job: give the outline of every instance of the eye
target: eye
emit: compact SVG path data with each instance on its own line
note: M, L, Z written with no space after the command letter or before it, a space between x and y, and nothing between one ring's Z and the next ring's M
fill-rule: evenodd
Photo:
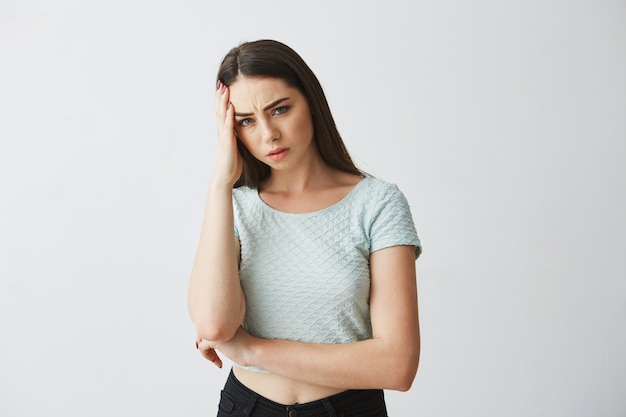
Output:
M286 113L288 110L288 106L283 106L279 107L274 110L274 114L278 115Z
M248 126L251 122L252 124L252 119L248 118L244 118L246 119L240 119L242 120L238 121L238 125L243 127Z

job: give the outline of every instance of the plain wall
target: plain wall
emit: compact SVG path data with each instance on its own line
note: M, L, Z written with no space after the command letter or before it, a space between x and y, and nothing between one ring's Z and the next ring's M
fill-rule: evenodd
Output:
M214 415L220 390L229 370L214 368L197 354L186 304L187 285L199 234L209 175L214 159L216 128L212 118L216 69L225 52L242 41L273 37L295 48L319 76L348 149L362 168L401 187L410 202L425 252L417 262L423 347L420 368L412 389L408 393L386 392L391 416L495 416L616 417L626 415L626 243L626 3L622 1L358 1L274 2L4 0L0 11L0 416L143 416Z

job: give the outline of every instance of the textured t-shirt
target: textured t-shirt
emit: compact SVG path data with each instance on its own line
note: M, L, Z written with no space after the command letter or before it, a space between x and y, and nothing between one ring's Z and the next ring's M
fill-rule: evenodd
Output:
M397 245L413 245L417 258L422 251L407 200L396 185L368 176L360 181L347 196L332 206L315 212L294 214L275 210L261 200L256 189L241 186L233 190L235 234L241 245L241 260L239 274L246 300L246 312L243 325L252 335L268 339L282 339L316 343L345 343L369 339L372 335L369 306L370 282L369 257L371 252Z

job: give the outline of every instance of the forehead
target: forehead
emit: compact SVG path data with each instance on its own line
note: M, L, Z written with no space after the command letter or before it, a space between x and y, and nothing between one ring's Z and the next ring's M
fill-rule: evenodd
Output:
M266 77L244 77L240 76L236 81L229 86L230 92L230 100L238 112L260 109L276 100L288 97L292 98L301 97L300 91L295 88L288 86L282 79Z

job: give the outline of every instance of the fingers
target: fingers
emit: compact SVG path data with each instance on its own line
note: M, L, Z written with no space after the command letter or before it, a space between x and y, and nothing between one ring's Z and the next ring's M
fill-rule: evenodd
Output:
M220 81L218 81L216 92L216 101L215 105L216 115L220 121L224 121L225 117L227 116L228 112L232 106L229 101L230 97L230 92L228 87Z
M213 363L213 364L219 368L222 368L222 361L221 359L213 348L209 348L211 349L201 351L202 356L206 359Z
M213 349L208 350L204 356L204 357L211 362L216 366L219 368L222 368L222 361L215 350Z
M232 186L240 177L243 169L243 162L237 147L237 135L235 131L235 112L233 104L230 101L230 92L229 87L218 81L216 88L216 99L215 112L218 131L217 146L218 144L218 152L216 162L213 173L213 178L220 183L225 183Z
M232 135L236 135L234 131L234 109L232 104L230 101L230 88L218 80L216 88L216 102L215 107L216 117L220 134L228 132L228 136Z
M220 369L223 364L221 359L217 353L214 348L211 347L209 342L199 337L198 337L196 341L196 347L200 352L203 357L211 362Z

